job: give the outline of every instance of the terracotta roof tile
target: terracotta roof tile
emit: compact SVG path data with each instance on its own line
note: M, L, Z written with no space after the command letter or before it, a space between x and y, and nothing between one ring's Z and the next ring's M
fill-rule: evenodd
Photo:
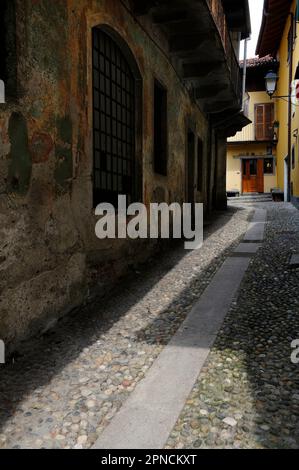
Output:
M276 59L269 55L268 55L264 57L258 57L247 59L246 64L248 68L253 67L258 67L266 65L275 65L278 63ZM244 61L245 60L241 60L240 62L240 66L243 67Z

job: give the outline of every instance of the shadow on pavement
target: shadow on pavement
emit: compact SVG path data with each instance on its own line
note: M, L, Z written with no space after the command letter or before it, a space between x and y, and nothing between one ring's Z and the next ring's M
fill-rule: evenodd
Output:
M99 299L92 304L78 309L72 314L58 322L56 326L41 337L31 339L23 343L14 357L14 362L6 365L0 372L0 430L23 401L29 397L33 391L50 383L66 366L77 358L83 350L102 338L113 326L120 319L152 289L158 281L162 278L188 254L181 243L172 243L169 250L152 258L137 271L130 275L103 298ZM187 313L195 299L190 297L186 288L186 294L183 299L179 296L173 305L170 305L161 317L162 322L171 322L173 335L183 318L171 313L168 317L170 309L178 306ZM205 239L208 244L209 239L215 232L223 227L239 209L232 208L226 213L215 214L213 223L207 226L205 232ZM204 281L209 270L211 275L217 270L231 249L227 248L213 260L214 264L204 272L197 281L204 289L206 285ZM186 284L188 284L188 273L186 273ZM171 337L171 332L168 332L168 341ZM139 341L136 337L131 341ZM148 315L146 309L143 314Z

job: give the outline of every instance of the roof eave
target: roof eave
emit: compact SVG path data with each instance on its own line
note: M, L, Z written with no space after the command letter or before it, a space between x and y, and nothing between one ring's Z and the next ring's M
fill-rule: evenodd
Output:
M256 55L263 56L269 55L276 56L282 37L286 19L292 2L292 0L264 0L262 23L257 44ZM273 32L273 27L274 29L274 35Z

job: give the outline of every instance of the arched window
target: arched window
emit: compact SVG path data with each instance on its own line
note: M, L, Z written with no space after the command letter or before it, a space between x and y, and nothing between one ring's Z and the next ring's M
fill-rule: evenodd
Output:
M120 39L116 33L105 27L95 27L93 31L93 111L94 187L93 193L94 199L94 206L101 202L110 202L116 206L119 194L126 195L128 203L138 199L138 192L139 168L137 154L137 132L138 122L141 117L137 115L137 104L140 99L138 95L141 81L139 72L135 61L127 45Z

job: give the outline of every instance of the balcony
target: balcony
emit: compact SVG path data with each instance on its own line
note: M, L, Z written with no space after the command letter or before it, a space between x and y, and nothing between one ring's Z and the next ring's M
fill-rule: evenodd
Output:
M232 43L231 36L227 24L227 20L222 4L219 0L207 0L208 5L214 21L219 33L226 56L230 77L234 90L236 96L238 101L240 105L242 101L242 76L241 71L238 60L236 56L234 48Z
M220 0L150 0L142 2L136 0L133 5L135 15L149 14L153 23L161 29L167 37L169 46L168 53L174 65L204 112L209 115L214 126L220 125L223 131L225 127L223 123L227 122L227 133L235 132L249 122L238 116L242 107L242 76L231 38L227 23L227 19Z

